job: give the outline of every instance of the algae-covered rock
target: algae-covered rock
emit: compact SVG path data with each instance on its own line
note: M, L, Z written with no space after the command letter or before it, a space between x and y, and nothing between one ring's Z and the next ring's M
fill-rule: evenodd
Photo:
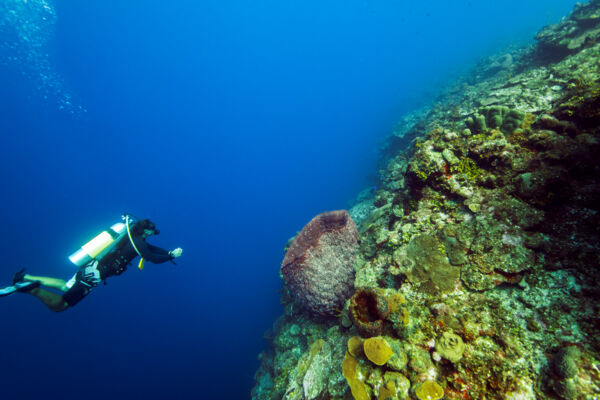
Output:
M522 230L514 226L503 224L494 218L487 216L481 216L476 219L472 225L472 240L469 250L469 264L462 267L461 279L466 286L475 290L486 290L503 283L516 283L523 277L519 274L534 267L535 259L534 252L525 246Z
M559 60L586 47L591 46L597 42L600 37L600 31L599 27L600 21L598 17L600 6L597 1L591 1L587 3L577 3L571 15L571 18L565 18L556 24L545 27L535 36L538 41L538 48L542 57L554 61Z
M449 260L452 265L459 266L467 262L466 252L466 248L456 237L446 236L444 243L444 247Z
M311 400L317 397L322 392L326 385L330 370L331 346L326 342L320 339L311 346L310 351L311 360L302 380L302 385L304 393L304 398L307 400Z
M578 370L577 361L581 357L581 353L579 349L575 346L562 347L554 357L553 362L554 369L558 375L562 378L573 378L577 374Z
M387 371L384 375L384 383L388 394L392 396L388 397L383 396L384 399L388 398L402 400L409 400L410 380L400 373L391 371ZM381 391L380 394L381 397Z
M386 364L386 366L393 370L398 371L403 371L407 365L408 359L407 355L403 348L402 342L399 340L388 338L387 341L391 347L393 351L393 355L389 359Z

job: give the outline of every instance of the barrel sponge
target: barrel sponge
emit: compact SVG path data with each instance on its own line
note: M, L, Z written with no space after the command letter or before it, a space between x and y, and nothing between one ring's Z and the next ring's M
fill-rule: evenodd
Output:
M351 319L362 335L367 336L376 336L382 333L385 319L389 316L389 307L386 299L382 292L376 288L360 288L355 291L350 300L349 311Z
M381 366L385 364L394 354L392 347L386 342L385 338L381 337L374 337L364 340L364 352L368 359L377 365Z
M436 350L440 355L453 363L457 362L461 359L465 349L464 343L461 337L451 332L444 332L441 338L437 341L436 346Z
M358 241L359 235L355 224L346 209L319 214L308 223L294 239L285 255L281 268L281 274L291 294L297 302L314 314L325 316L336 316L344 306L345 301L351 296L354 282L354 263L359 246Z

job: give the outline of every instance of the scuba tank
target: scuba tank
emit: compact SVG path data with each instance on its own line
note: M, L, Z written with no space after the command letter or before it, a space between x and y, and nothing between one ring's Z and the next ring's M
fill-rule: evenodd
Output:
M94 259L100 259L110 251L116 243L117 243L128 234L128 228L126 223L118 222L102 232L85 244L78 250L69 256L69 260L78 267L84 265Z

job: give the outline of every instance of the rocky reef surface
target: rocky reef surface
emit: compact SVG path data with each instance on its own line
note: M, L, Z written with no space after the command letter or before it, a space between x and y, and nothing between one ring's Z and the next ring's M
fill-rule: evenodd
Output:
M600 123L600 0L577 5L570 15L557 24L542 29L533 47L512 50L479 63L474 73L454 83L440 95L435 104L406 116L383 145L378 191L362 193L349 211L360 232L360 244L354 262L354 285L341 309L319 314L318 295L309 308L298 302L294 287L285 284L282 299L285 312L267 335L271 347L260 355L261 364L252 393L253 400L372 399L554 399L583 400L600 399Z

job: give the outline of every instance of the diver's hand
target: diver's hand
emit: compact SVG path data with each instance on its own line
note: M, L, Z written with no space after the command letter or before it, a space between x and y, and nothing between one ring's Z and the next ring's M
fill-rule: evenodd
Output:
M180 257L181 256L183 251L182 248L176 248L176 249L169 251L169 255L170 255L174 258Z

